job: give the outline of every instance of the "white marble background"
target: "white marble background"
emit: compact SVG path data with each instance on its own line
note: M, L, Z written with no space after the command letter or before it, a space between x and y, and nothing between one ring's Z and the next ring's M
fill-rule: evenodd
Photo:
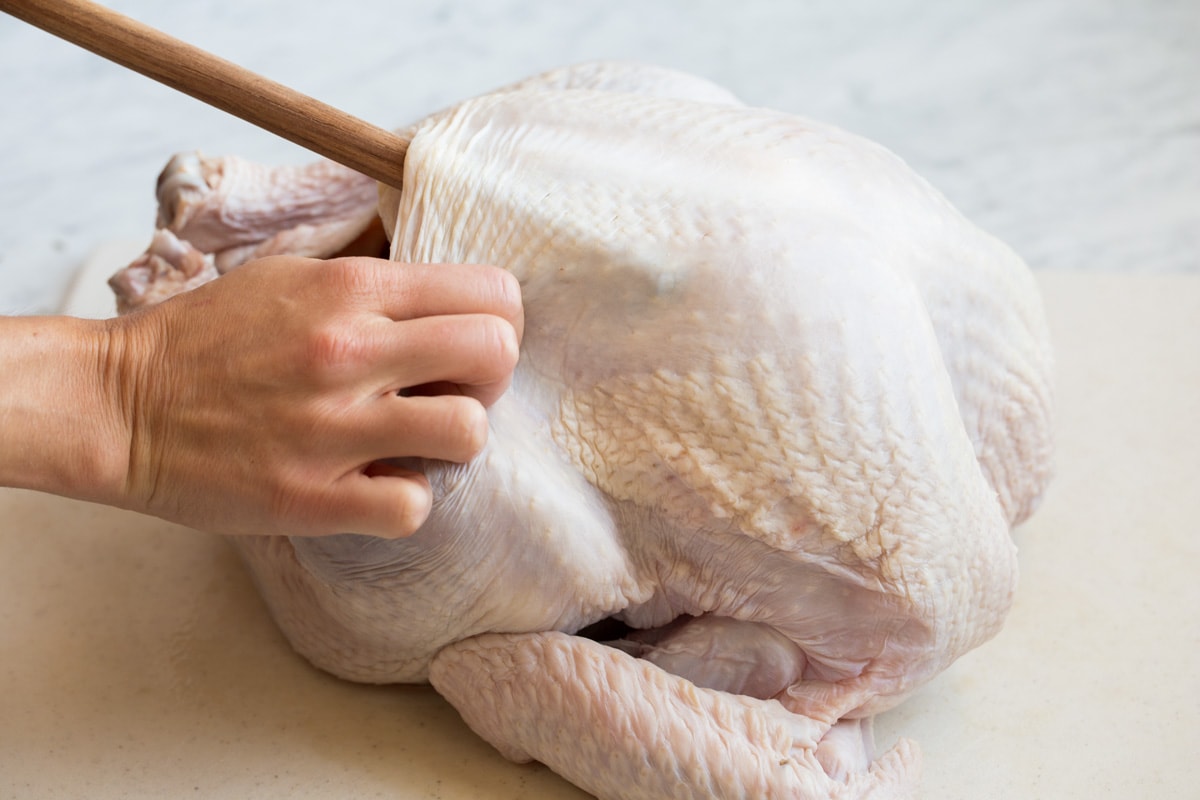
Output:
M303 0L113 0L112 7L377 124L395 127L451 102L552 66L596 57L648 60L706 75L752 102L823 119L878 140L904 157L976 221L1013 245L1035 268L1200 273L1200 0L740 0L464 0L307 2ZM101 241L150 235L154 178L170 153L186 149L231 152L272 162L303 161L309 155L286 142L0 14L0 313L29 313L55 310L81 260Z

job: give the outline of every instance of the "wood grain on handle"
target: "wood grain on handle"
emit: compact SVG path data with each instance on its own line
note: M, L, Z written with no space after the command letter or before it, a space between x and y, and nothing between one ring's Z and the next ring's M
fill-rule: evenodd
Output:
M115 62L136 71L388 185L400 187L407 140L104 7L85 0L0 0L0 10Z

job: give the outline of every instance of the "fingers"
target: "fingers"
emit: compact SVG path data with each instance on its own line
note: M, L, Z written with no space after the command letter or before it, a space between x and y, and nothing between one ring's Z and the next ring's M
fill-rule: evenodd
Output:
M483 405L477 399L456 395L399 397L390 394L374 402L360 417L346 424L354 426L341 437L351 451L351 459L360 464L392 458L415 457L461 463L467 462L482 450L487 440L487 416Z
M383 462L373 464L366 470L346 476L341 487L347 511L347 531L386 538L406 537L416 532L428 517L432 507L432 493L427 479L420 473Z
M393 463L375 462L365 468L353 470L330 484L319 487L294 486L281 495L278 505L286 510L287 520L280 520L243 532L306 537L352 533L388 538L406 537L416 532L429 516L433 501L430 483L421 473Z
M350 306L368 314L350 326L342 319L332 327L321 328L308 351L314 367L342 381L351 374L370 382L370 391L404 391L411 394L454 393L470 396L489 406L506 390L518 356L523 320L519 286L511 275L496 268L477 265L400 264L368 258L350 258L328 262L326 279L350 296Z
M396 321L447 315L489 314L508 320L520 340L524 321L519 282L509 273L494 266L462 264L402 264L378 259L358 257L333 260L323 265L330 279L341 285L362 308L376 312Z
M427 519L433 498L426 476L397 462L413 458L465 463L482 451L487 439L487 414L480 401L460 395L403 397L394 395L382 398L341 423L338 429L329 432L337 446L320 448L326 458L341 462L342 475L312 494L303 485L288 492L294 505L315 509L303 513L309 523L289 530L292 535L319 535L342 532L353 532L389 538L409 536Z
M380 399L342 439L349 445L358 447L349 457L359 465L341 478L333 488L333 504L341 521L338 530L391 538L411 535L425 522L432 504L432 493L427 479L421 473L390 461L414 457L464 463L482 451L487 439L487 418L485 409L479 401L465 396L451 395L434 397L408 397L392 396Z
M378 341L378 355L373 364L373 377L382 391L407 390L432 384L453 384L457 392L472 397L488 407L506 390L519 355L519 343L516 332L508 321L495 316L475 314L468 315L425 317L400 323L388 323L389 329ZM438 387L437 393L446 393L446 387ZM408 394L434 393L417 391Z

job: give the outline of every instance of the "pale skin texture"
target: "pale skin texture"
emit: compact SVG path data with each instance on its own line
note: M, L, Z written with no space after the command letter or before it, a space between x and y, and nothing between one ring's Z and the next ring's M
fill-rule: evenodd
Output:
M969 224L941 196L884 149L822 123L740 105L730 94L697 78L645 66L596 63L567 68L465 103L412 126L403 186L377 196L394 260L500 263L519 277L530 320L511 389L491 408L488 447L467 465L414 461L434 486L434 508L420 531L409 539L234 537L276 621L296 650L335 675L367 682L428 681L506 758L538 761L604 800L775 798L894 800L917 796L918 748L905 740L877 756L869 721L997 632L1012 601L1017 562L1009 527L1031 514L1049 479L1052 447L1052 360L1036 284L1017 255ZM160 224L150 249L111 282L126 309L146 305L233 268L244 252L335 252L347 243L346 221L366 217L322 191L332 168L270 173L237 159L174 158L160 181ZM376 199L341 179L332 193L375 209Z
M506 390L517 359L523 319L519 285L511 275L493 267L465 265L402 265L362 256L325 261L284 256L253 261L223 279L120 318L98 321L61 317L0 317L0 485L43 491L135 510L193 527L249 534L321 535L350 531L384 537L408 536L424 522L432 503L424 475L384 463L385 459L418 457L465 463L485 446L487 435L486 409Z
M511 389L491 408L488 447L468 465L411 461L433 485L434 507L418 534L408 538L239 536L232 540L295 651L343 678L374 682L429 681L505 758L540 761L600 799L721 798L895 799L917 797L918 749L906 740L877 757L868 718L895 704L999 629L1012 601L1017 559L1009 528L1031 514L1049 481L1052 446L1052 359L1036 284L1019 256L977 229L889 152L827 125L743 105L717 86L657 67L599 63L566 68L451 108L410 128L403 186L373 194L327 163L273 171L233 158L175 156L160 179L160 225L147 251L111 281L123 308L147 307L266 253L334 254L364 234L376 204L396 261L478 261L503 265L519 277L530 321Z

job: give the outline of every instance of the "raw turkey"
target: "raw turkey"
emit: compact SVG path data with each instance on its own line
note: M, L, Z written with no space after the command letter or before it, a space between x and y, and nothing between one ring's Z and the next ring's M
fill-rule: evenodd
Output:
M999 630L1012 600L1018 565L1009 529L1033 511L1049 478L1051 446L1050 357L1043 311L1031 274L1016 254L963 219L946 200L885 149L825 124L741 104L726 91L697 78L648 66L600 63L562 69L460 104L411 126L402 190L388 189L330 163L270 169L232 158L176 157L159 180L160 229L146 255L112 279L123 309L154 302L262 255L387 251L398 262L486 262L510 269L523 285L527 330L512 387L490 411L489 446L470 464L420 463L436 492L432 517L411 539L243 537L236 542L280 627L300 653L331 673L359 682L432 682L477 733L514 761L538 760L599 798L881 798L911 796L919 770L917 746L905 740L877 756L869 722Z

